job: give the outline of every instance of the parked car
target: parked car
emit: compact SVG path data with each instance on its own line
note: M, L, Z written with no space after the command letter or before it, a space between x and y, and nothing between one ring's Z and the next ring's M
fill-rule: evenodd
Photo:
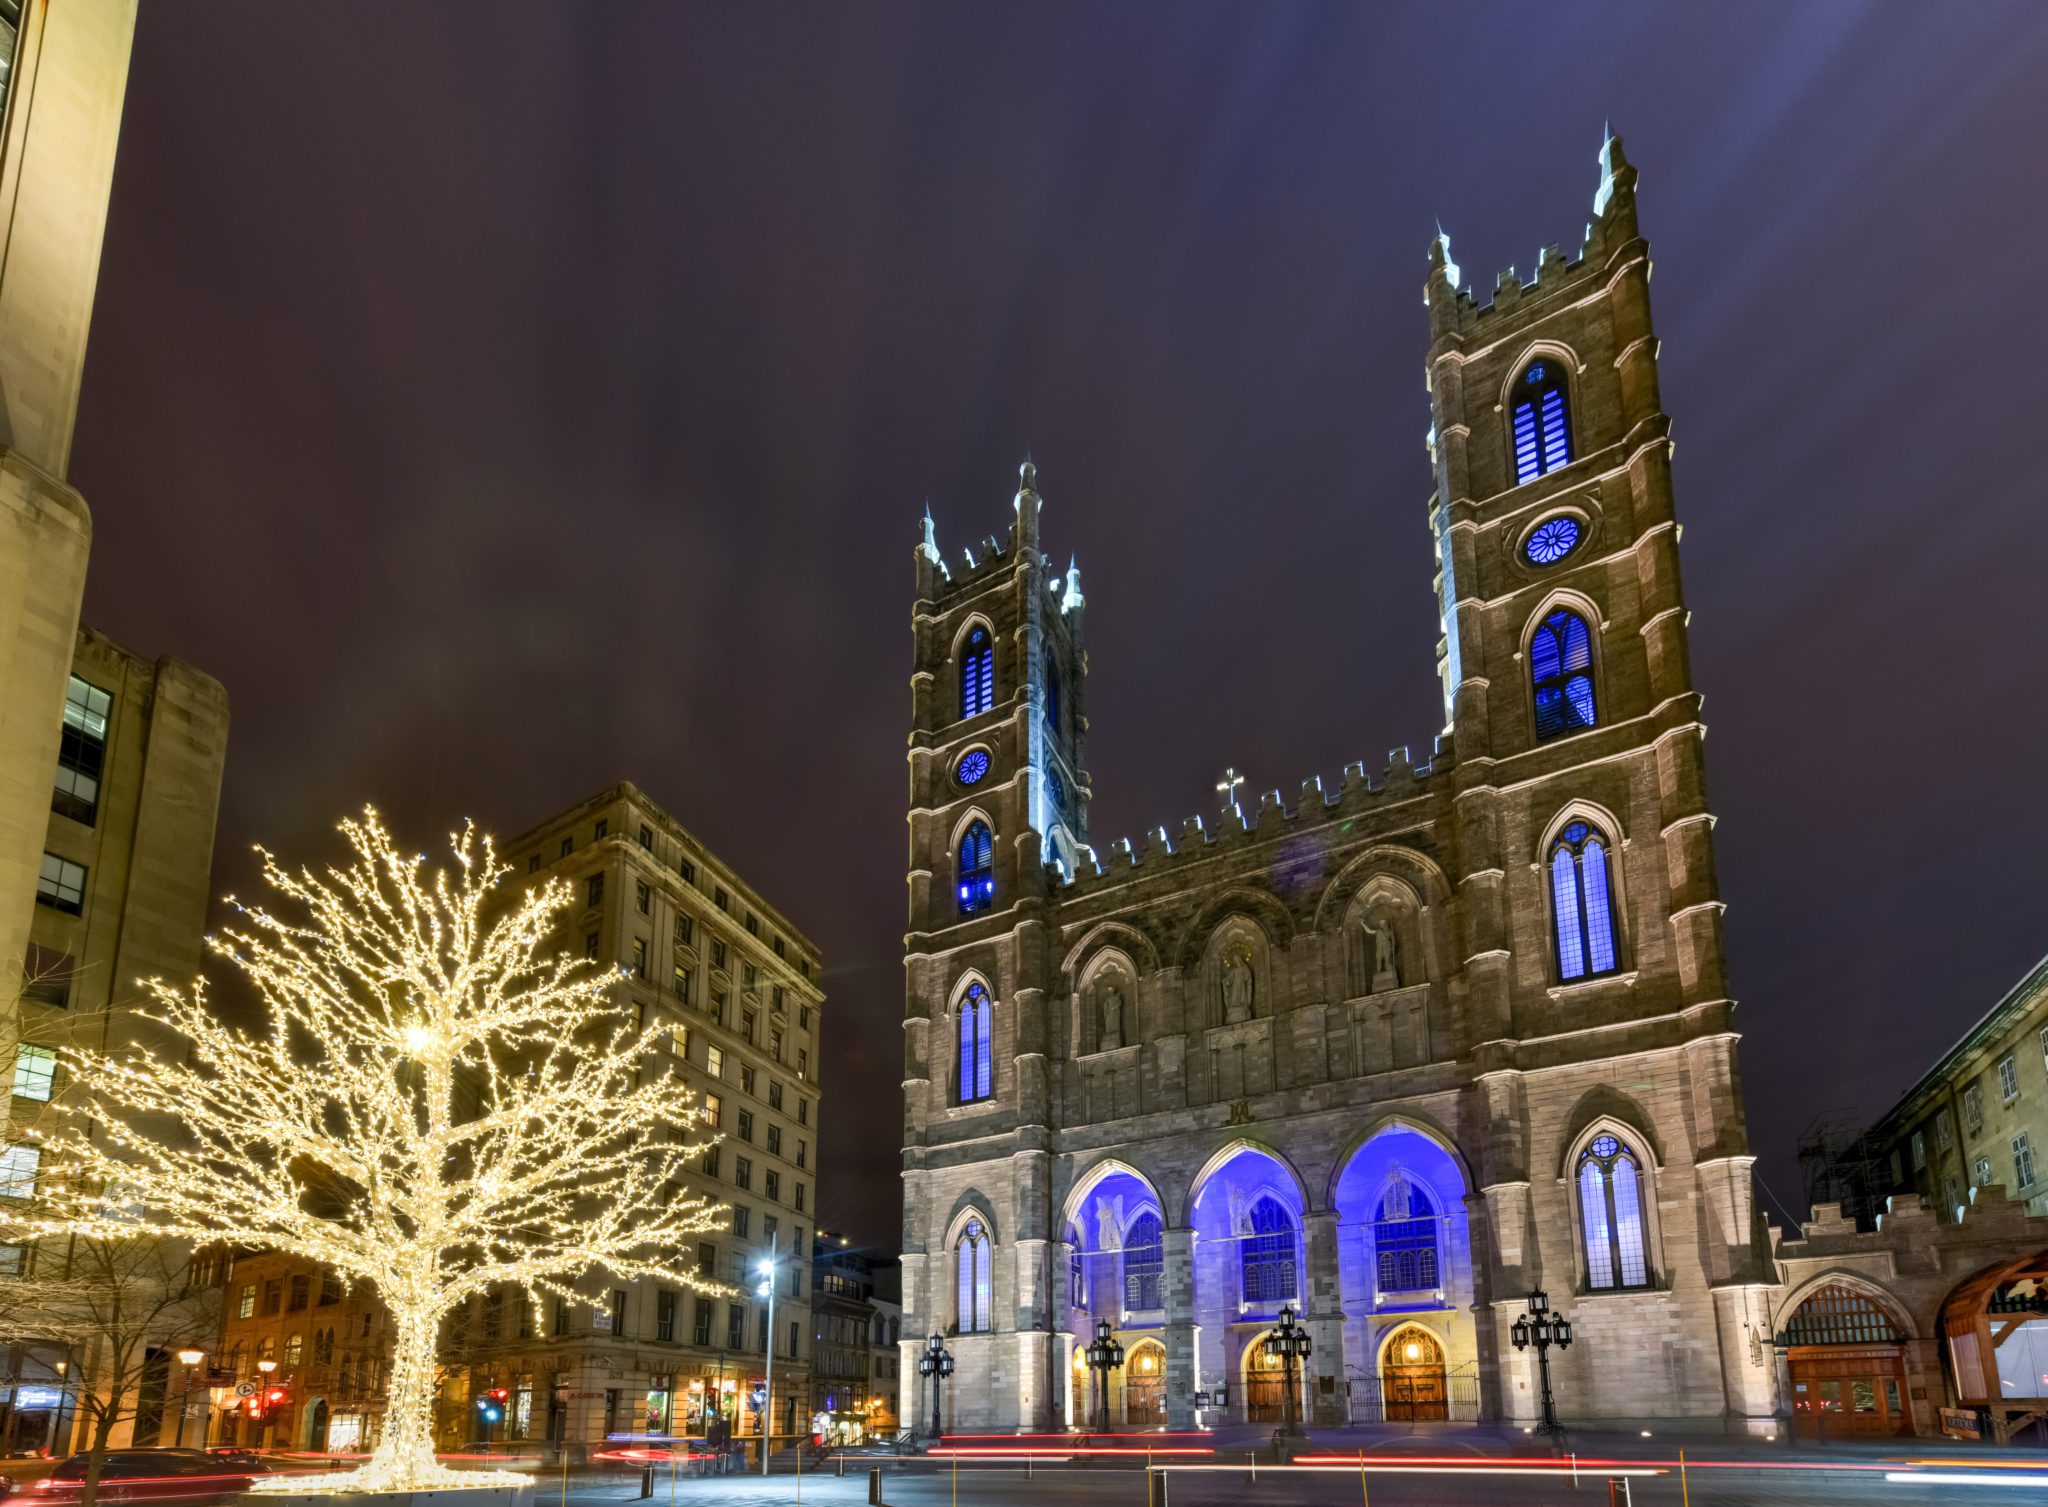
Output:
M222 1461L198 1449L126 1449L107 1452L99 1483L99 1500L110 1503L173 1502L195 1507L199 1504L225 1502L249 1489L254 1472L239 1464ZM73 1455L58 1463L51 1474L32 1483L24 1494L29 1500L57 1504L76 1501L81 1493L89 1461L86 1455Z
M268 1474L270 1469L263 1456L254 1450L233 1446L217 1446L206 1450L207 1454L224 1465L246 1470L253 1475Z

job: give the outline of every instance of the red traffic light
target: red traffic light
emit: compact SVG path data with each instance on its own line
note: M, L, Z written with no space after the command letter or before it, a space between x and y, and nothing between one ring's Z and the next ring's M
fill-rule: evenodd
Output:
M491 1388L486 1395L493 1401L502 1403L508 1400L509 1392L505 1387Z
M272 1404L280 1403L286 1400L288 1396L288 1390L282 1387L272 1387L266 1395L266 1401Z

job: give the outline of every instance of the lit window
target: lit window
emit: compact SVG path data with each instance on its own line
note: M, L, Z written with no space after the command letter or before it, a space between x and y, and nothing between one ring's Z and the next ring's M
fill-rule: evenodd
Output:
M961 838L958 859L958 896L960 913L966 915L986 910L992 905L994 890L992 867L992 833L985 822L975 820Z
M1251 1234L1240 1241L1243 1298L1246 1304L1268 1306L1293 1300L1296 1295L1296 1233L1293 1221L1279 1202L1269 1195L1260 1197L1249 1212Z
M12 1145L0 1149L0 1197L27 1198L33 1197L40 1164L40 1149L32 1146Z
M52 1096L56 1057L54 1051L44 1047L24 1045L18 1048L12 1093L14 1097L47 1102Z
M971 786L980 782L988 772L991 759L985 750L975 749L963 756L957 767L957 778L962 785Z
M1550 852L1550 871L1559 975L1566 982L1612 973L1617 967L1613 906L1606 844L1601 834L1584 821L1574 821L1565 828Z
M1163 1254L1161 1222L1158 1214L1147 1211L1134 1220L1125 1235L1123 1254L1124 1306L1128 1312L1148 1312L1162 1309Z
M716 1095L705 1095L703 1105L702 1114L706 1123L715 1128L722 1127L722 1099Z
M970 1219L956 1248L957 1281L956 1302L956 1322L960 1332L987 1332L991 1326L990 1242L979 1220Z
M1556 361L1546 358L1530 363L1514 385L1511 408L1516 483L1524 483L1568 464L1572 457L1564 371Z
M1588 1288L1595 1290L1649 1286L1640 1166L1633 1152L1609 1134L1597 1137L1579 1161L1578 1180Z
M674 993L677 1000L687 1004L690 998L691 988L691 972L688 968L678 965L673 968L673 979Z
M1991 1158L1987 1155L1977 1157L1974 1164L1975 1180L1978 1186L1987 1186L1992 1182L1993 1173Z
M1424 1190L1398 1174L1383 1196L1374 1214L1373 1240L1377 1261L1377 1286L1382 1293L1435 1290L1439 1282L1437 1227L1434 1207Z
M81 913L87 872L86 868L45 851L42 857L37 894L37 902L75 916Z
M51 810L87 825L94 821L104 760L107 725L111 702L110 694L73 675L69 682Z
M1529 563L1540 566L1553 564L1562 559L1577 547L1582 535L1581 525L1576 518L1561 514L1544 521L1530 534L1524 545L1524 556Z
M975 717L991 709L993 705L993 647L987 630L977 624L967 638L961 662L961 718Z
M985 988L978 982L969 986L958 1007L957 1033L959 1049L958 1068L958 1102L964 1104L989 1098L992 1093L992 1045L990 1037L990 1002Z
M282 1360L285 1367L294 1368L300 1364L303 1354L304 1343L302 1334L294 1333L286 1340L283 1351Z
M1594 727L1597 721L1592 671L1591 636L1586 621L1570 609L1558 609L1547 614L1531 638L1529 656L1534 700L1536 737L1541 740Z
M706 1063L706 1071L713 1079L722 1078L724 1059L724 1054L721 1048L713 1045L707 1046Z
M2013 1054L2009 1053L1998 1062L1997 1070L2002 1100L2009 1104L2019 1096L2019 1087L2016 1061Z

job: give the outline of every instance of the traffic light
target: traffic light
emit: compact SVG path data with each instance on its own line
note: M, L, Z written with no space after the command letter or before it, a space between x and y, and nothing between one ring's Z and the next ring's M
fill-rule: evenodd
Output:
M501 1386L487 1390L476 1399L476 1405L483 1423L488 1426L501 1422L505 1416L505 1405L509 1398L509 1391Z

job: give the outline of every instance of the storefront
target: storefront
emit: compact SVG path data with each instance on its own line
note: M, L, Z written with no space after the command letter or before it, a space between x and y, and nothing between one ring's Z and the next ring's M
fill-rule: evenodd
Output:
M1792 1314L1785 1333L1795 1435L1820 1439L1850 1435L1889 1436L1915 1432L1906 1403L1905 1336L1897 1322L1874 1297L1842 1282L1829 1282L1815 1289Z
M1991 1436L1999 1445L2011 1442L2015 1433L2029 1427L2048 1428L2048 1250L1989 1268L1960 1285L1943 1305L1941 1323L1944 1357L1959 1404L1988 1415Z

